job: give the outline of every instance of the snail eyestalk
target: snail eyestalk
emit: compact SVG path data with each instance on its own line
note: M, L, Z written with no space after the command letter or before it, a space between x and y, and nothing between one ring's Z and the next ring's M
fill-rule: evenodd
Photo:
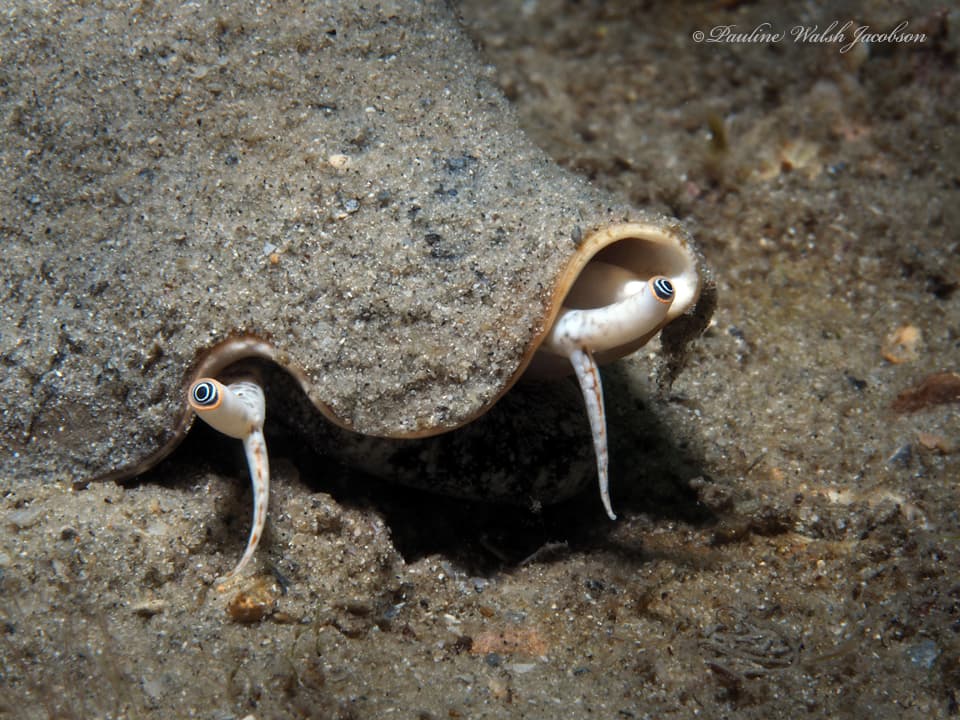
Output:
M250 380L235 381L227 386L213 378L200 378L192 384L188 393L189 404L199 417L220 432L243 441L252 484L254 501L253 520L247 545L243 555L233 570L217 582L217 589L223 591L238 577L252 559L263 533L266 522L269 494L269 464L263 429L265 417L265 395L259 384Z
M670 280L663 276L656 276L646 282L630 279L622 284L624 299L599 307L583 309L566 309L561 312L544 342L543 347L551 352L566 356L572 364L584 398L591 428L596 459L601 500L610 519L616 519L609 496L608 455L607 434L601 377L593 353L625 345L637 338L655 332L665 319L675 296L674 288Z

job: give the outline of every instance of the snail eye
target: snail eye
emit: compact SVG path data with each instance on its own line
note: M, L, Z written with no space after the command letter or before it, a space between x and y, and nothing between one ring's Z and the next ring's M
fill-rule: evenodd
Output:
M217 387L213 382L206 380L195 383L192 392L192 398L196 405L204 407L215 405L219 400Z
M654 293L657 299L662 302L668 302L673 299L675 292L674 288L669 279L663 276L657 276L650 281Z

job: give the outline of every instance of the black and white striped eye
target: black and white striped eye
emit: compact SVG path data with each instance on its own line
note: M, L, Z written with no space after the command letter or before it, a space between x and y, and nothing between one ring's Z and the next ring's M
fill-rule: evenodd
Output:
M672 301L675 293L674 287L669 279L663 276L658 276L651 279L650 283L657 300L666 303Z
M220 401L217 385L208 379L195 383L192 389L191 394L193 400L196 405L202 407L207 407L215 405Z

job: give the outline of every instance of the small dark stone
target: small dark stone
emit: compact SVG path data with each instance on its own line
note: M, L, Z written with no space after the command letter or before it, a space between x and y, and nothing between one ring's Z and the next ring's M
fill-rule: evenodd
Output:
M895 466L893 465L908 466L912 458L912 449L910 444L905 444L898 449L894 454L889 457L887 461L888 465Z
M602 593L605 589L605 584L601 580L593 579L588 579L584 581L585 587L590 591L594 593Z
M859 391L863 391L867 387L868 383L864 380L855 377L849 373L845 373L845 378L855 390Z
M472 164L477 163L477 158L468 154L463 155L446 159L445 164L446 170L451 173L456 173L461 172L466 169Z
M473 646L473 642L472 637L465 635L458 637L455 641L448 646L452 650L457 654L464 652L468 652Z
M577 246L581 244L583 237L582 229L579 225L575 225L571 232L571 239L573 243Z
M927 289L939 300L949 300L956 290L960 287L960 283L948 280L939 274L934 274L927 277Z

